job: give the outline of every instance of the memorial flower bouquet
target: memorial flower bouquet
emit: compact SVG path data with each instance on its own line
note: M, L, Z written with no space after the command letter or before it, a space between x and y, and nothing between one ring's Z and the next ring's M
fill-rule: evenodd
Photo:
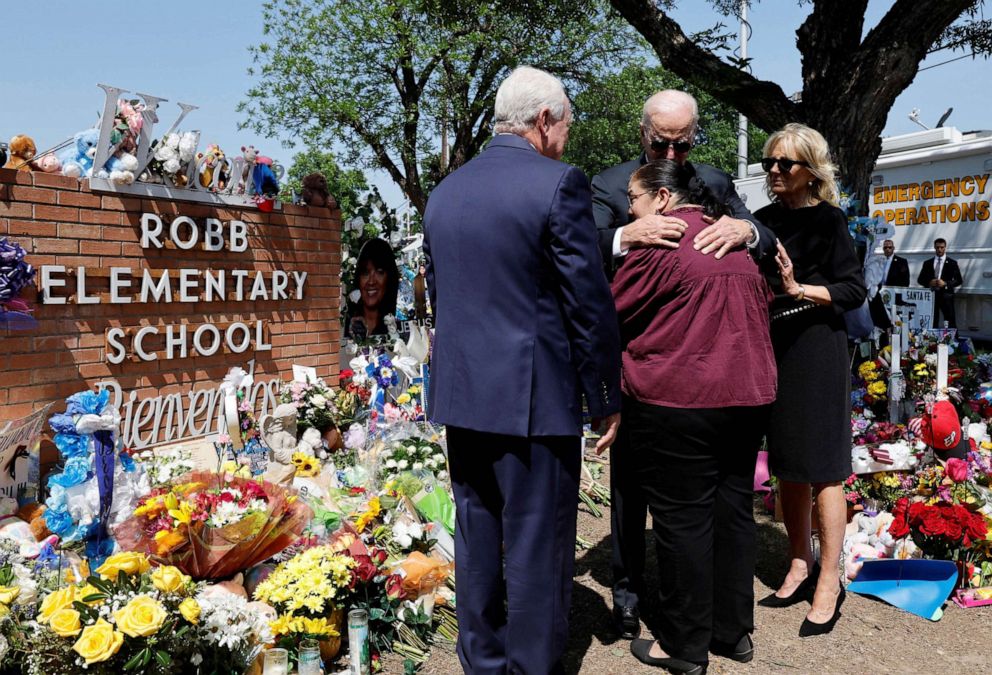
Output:
M988 533L988 522L982 514L974 512L959 504L940 503L932 505L922 501L912 501L905 497L897 501L893 510L894 519L887 530L897 540L909 535L927 558L949 560L970 560L977 552L978 546L983 543Z
M322 433L337 424L338 413L335 403L337 396L334 392L321 378L313 382L303 383L295 381L284 385L280 394L280 402L285 403L294 403L297 407L297 432L300 437L307 428L315 428Z
M312 514L309 507L285 489L267 482L202 471L189 474L182 483L156 490L140 501L131 518L115 530L121 548L154 555L197 579L213 579L227 577L269 558L297 540Z
M66 585L47 594L38 605L31 635L31 648L23 655L26 672L37 675L58 675L85 672L100 675L127 672L167 675L190 672L193 654L201 647L197 638L198 607L191 595L195 587L191 579L174 567L159 567L152 569L148 558L141 553L120 553L111 556L83 582Z
M26 251L20 245L5 238L0 238L0 327L18 329L31 329L36 322L26 313L32 312L32 307L23 299L19 297L22 290L33 283L36 270L25 261Z
M300 640L307 638L326 641L340 637L345 604L356 579L354 571L358 565L354 559L327 544L306 549L284 562L280 563L272 573L255 588L254 598L273 607L279 616L269 624L277 646L286 648L295 654Z
M249 602L247 598L230 592L212 593L210 589L200 590L188 605L189 614L196 624L198 643L202 648L193 654L190 665L198 665L201 673L241 673L247 671L265 645L273 643L274 639L269 624L271 610L261 611L259 603Z
M414 436L392 442L379 454L379 478L384 483L394 479L406 471L426 471L442 479L447 478L446 459L443 450L439 444L418 436Z

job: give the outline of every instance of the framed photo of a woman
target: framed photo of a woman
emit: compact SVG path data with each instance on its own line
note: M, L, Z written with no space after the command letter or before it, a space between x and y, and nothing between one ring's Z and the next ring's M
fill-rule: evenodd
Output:
M395 315L399 282L399 272L392 247L387 241L377 238L367 241L361 248L357 262L354 277L355 286L349 294L345 324L345 336L360 341L370 337L389 335L385 320L386 315Z

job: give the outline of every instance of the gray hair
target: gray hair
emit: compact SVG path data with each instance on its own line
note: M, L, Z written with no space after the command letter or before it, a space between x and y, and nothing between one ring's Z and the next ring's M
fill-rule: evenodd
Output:
M642 125L645 129L650 127L652 114L659 113L687 111L691 112L693 130L698 126L698 106L694 97L684 91L669 89L656 92L644 103L642 114Z
M512 133L517 134L525 132L533 127L541 110L545 108L549 110L554 121L560 121L566 113L567 96L560 80L551 74L539 69L527 66L519 66L500 84L495 101L495 133Z

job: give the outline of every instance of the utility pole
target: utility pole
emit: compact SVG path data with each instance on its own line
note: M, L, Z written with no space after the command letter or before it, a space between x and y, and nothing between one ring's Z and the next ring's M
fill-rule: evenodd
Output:
M748 122L746 116L739 114L738 129L738 178L746 178L748 162ZM740 26L739 30L740 52L739 56L743 69L749 70L747 63L747 44L750 27L747 21L748 0L740 0Z

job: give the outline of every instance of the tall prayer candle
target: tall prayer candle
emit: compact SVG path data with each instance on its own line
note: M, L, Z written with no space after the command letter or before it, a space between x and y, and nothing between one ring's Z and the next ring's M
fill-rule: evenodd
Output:
M946 388L948 383L948 345L939 343L937 355L937 387L939 392Z
M902 345L901 341L901 337L898 333L894 333L891 337L891 359L890 372L893 373L901 371L901 349Z

